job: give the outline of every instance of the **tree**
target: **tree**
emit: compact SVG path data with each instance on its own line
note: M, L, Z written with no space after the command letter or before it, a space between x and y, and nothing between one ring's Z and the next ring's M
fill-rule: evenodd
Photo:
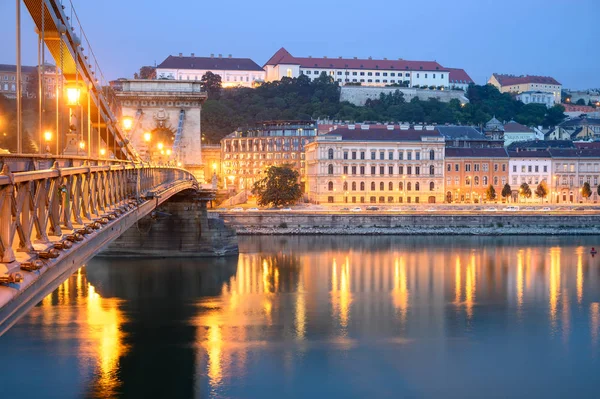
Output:
M522 196L525 198L531 198L532 192L528 184L526 183L522 183L519 191L521 196Z
M538 185L535 191L536 197L541 199L542 203L543 201L543 199L547 196L548 192L548 188L545 182L546 181L541 181Z
M577 100L576 105L585 105L585 100L582 98L581 98Z
M502 197L506 199L511 196L512 192L512 190L509 184L507 182L503 187L502 191L501 192Z
M600 197L600 183L597 187L597 193Z
M219 99L221 93L222 85L221 76L213 73L211 71L207 71L202 77L200 82L202 86L202 89L208 93L209 98Z
M139 73L134 73L134 79L156 79L157 75L156 74L156 68L151 66L142 66L139 71Z
M585 182L582 187L581 192L582 197L588 199L592 194L591 188L589 183L587 182Z
M485 193L488 200L492 201L492 200L496 199L496 192L493 186L493 185L490 184Z
M555 126L568 117L564 114L565 108L562 104L557 104L552 107L548 109L543 123L544 126Z
M276 207L296 203L302 196L301 187L299 183L299 173L290 165L286 164L281 166L272 166L267 169L266 176L255 183L252 189L252 193L258 197L257 202L258 206L267 206L270 204Z

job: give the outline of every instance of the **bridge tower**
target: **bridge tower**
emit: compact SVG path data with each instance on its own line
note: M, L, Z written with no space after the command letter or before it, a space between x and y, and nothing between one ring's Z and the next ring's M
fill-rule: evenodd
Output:
M162 80L140 80L120 80L113 86L121 107L121 120L128 120L129 127L127 131L129 142L138 150L143 160L161 163L172 163L191 171L199 182L204 182L204 177L202 157L201 116L202 105L207 98L206 92L202 92L200 82L190 81Z

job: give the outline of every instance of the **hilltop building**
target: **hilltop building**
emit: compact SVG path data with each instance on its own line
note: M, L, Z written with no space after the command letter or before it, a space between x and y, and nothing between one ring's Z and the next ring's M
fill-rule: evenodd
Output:
M313 80L319 77L323 73L331 77L340 84L358 84L366 86L385 86L391 84L399 84L407 87L424 86L431 86L448 88L454 85L464 87L473 81L463 69L446 68L435 61L418 61L378 59L341 58L343 57L333 58L323 57L319 58L307 57L296 57L290 54L285 48L281 48L268 60L264 66L267 81L279 80L284 77L296 78L303 74Z
M178 56L169 56L160 64L156 68L157 79L186 80L190 80L199 81L205 73L209 71L221 77L222 83L222 87L234 87L238 86L251 87L265 81L266 74L264 70L252 60L248 58L234 58L230 55L224 58L220 53L216 58L212 53L210 57L196 57L193 52L189 57L179 53Z
M562 85L552 77L525 75L527 76L518 76L494 73L487 82L495 86L503 93L513 93L518 94L528 92L543 92L552 94L554 98L554 104L559 104L561 101L561 95Z
M17 70L16 65L4 64L0 64L0 94L8 98L16 98L16 75ZM37 88L30 87L30 82L37 81L37 76L35 76L38 72L37 66L21 66L22 79L22 88L23 96L35 99L38 95ZM54 65L46 64L44 71L44 86L45 98L56 98L56 69Z

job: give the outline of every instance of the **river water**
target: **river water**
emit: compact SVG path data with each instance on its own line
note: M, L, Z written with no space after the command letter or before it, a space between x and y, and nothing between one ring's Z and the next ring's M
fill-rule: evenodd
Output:
M0 398L73 398L96 397L169 398L262 398L537 397L600 397L600 257L592 258L588 249L600 245L599 237L240 237L240 257L215 260L163 260L95 259L72 276L21 319L0 340Z

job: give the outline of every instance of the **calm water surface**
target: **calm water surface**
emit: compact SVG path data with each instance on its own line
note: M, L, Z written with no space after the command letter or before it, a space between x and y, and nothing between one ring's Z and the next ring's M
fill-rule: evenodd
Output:
M174 398L288 398L331 397L356 398L443 397L600 397L600 258L588 255L591 246L600 246L600 238L489 237L485 238L411 237L241 237L239 257L222 260L123 260L95 259L68 279L0 338L0 398L72 398L97 397Z

